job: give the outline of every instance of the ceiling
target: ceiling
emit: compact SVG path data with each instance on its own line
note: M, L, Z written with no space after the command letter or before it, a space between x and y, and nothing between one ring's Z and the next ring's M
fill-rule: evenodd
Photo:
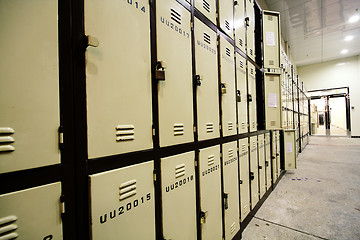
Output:
M281 20L281 34L290 47L291 54L297 66L302 66L322 62L358 55L360 54L360 0L266 0L270 10L276 11L280 12ZM349 19L354 16L358 16L358 20L350 24ZM346 36L353 36L352 40L345 41ZM345 49L349 51L346 53L340 53Z

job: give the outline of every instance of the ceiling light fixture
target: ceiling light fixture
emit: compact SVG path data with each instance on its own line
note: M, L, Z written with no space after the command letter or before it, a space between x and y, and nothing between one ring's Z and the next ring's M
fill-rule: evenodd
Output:
M344 54L348 53L348 49L344 49L340 52L343 54Z
M344 40L346 41L350 41L353 40L354 36L350 35L346 36Z
M338 66L342 66L346 64L342 62L342 63L335 64Z
M359 15L355 15L351 17L350 16L349 23L353 23L357 22L360 18L360 16Z

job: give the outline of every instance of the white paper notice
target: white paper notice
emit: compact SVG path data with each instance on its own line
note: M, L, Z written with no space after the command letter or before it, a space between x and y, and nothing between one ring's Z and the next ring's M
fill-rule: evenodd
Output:
M275 46L275 37L274 32L266 32L266 45L269 46Z
M277 94L275 93L269 93L268 96L268 107L271 107L276 108L277 106Z
M291 142L290 143L286 143L286 152L288 153L292 153L293 151L293 146Z

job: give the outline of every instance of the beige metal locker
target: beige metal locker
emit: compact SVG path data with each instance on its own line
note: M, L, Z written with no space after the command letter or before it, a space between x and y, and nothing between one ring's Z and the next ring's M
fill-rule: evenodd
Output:
M194 0L195 8L197 9L212 22L215 24L216 24L216 0Z
M249 111L249 118L250 132L251 132L257 131L257 122L256 93L256 71L255 67L252 63L248 61L247 63L248 67L248 75L247 73L248 79L248 91Z
M10 172L60 163L60 152L58 146L58 130L60 125L59 102L59 78L58 55L58 1L43 1L39 0L27 1L13 0L11 1L0 1L0 107L1 111L0 124L0 173Z
M264 134L260 134L262 135L258 135L258 161L259 167L258 165L259 171L259 194L260 198L262 198L266 192L266 173L265 154L265 143Z
M220 27L232 40L233 38L233 7L234 1L232 0L223 0L219 1L219 10L218 8L219 16L219 21Z
M249 142L248 144L249 139L248 138L244 138L239 140L239 161L240 183L240 213L241 221L243 221L249 213L250 211L250 189L249 156L248 150Z
M63 239L62 230L61 207L60 196L61 198L61 186L60 182L23 190L0 195L0 207L1 211L0 220L0 231L1 235L0 239L45 239Z
M250 154L250 177L251 183L250 181L251 193L251 209L254 209L259 200L259 182L258 155L257 136L253 136L249 138Z
M281 86L281 77L280 72L277 68L274 72L264 72L264 81L265 103L265 129L270 130L280 129L282 126L282 109Z
M264 58L263 60L264 68L280 68L280 14L277 12L263 10L262 14L263 32L263 44Z
M277 170L276 168L277 177L279 177L281 172L280 159L280 135L279 131L277 131L275 132L276 140L276 164Z
M207 148L200 150L199 168L200 196L200 208L201 212L200 216L201 220L201 233L202 239L212 239L216 240L222 238L222 203L221 180L220 146L215 146Z
M235 79L234 54L234 47L227 41L222 37L220 37L220 79L221 83L220 85L222 97L221 96L222 112L222 125L223 135L226 136L233 135L237 134L236 125L236 102Z
M251 59L255 61L255 21L254 4L254 0L245 0L246 12L246 23L247 27L246 32L246 40L247 50L247 54Z
M176 240L177 239L187 239L192 240L197 238L196 229L196 211L195 182L194 151L181 154L161 159L162 204L163 226L163 230L164 238Z
M265 136L265 154L266 178L266 189L269 190L272 184L271 179L272 178L271 173L271 148L270 133L266 133Z
M114 239L155 239L155 210L154 181L153 177L154 165L153 161L143 163L118 169L96 174L90 176L91 212L91 231L92 239L105 239L109 240ZM138 230L141 225L141 231Z
M195 54L196 66L197 96L198 127L199 141L219 137L219 108L218 85L217 39L216 32L215 32L209 28L199 20L195 18Z
M243 52L245 53L245 43L246 31L245 12L245 1L243 0L239 0L241 1L234 1L234 23L235 39L235 43L238 48Z
M150 43L150 37L149 2L145 0L140 0L136 2L130 1L105 0L100 2L93 0L85 0L85 31L88 38L89 46L86 51L87 112L88 130L88 158L93 158L140 150L152 148L152 125ZM116 22L116 27L103 27L114 25Z
M276 135L276 131L272 131L271 134L272 134L271 138L272 137L271 141L272 141L271 145L272 149L271 163L272 169L272 183L274 184L276 182L277 178L277 160L276 162L277 149L276 151L277 146Z
M237 85L236 98L238 109L238 120L239 134L245 133L248 132L248 116L247 95L247 84L246 65L246 61L240 54L236 53L236 66L237 74L236 78L237 80Z
M159 106L159 118L160 146L168 146L193 141L193 103L192 80L191 46L190 19L190 13L177 2L174 0L158 0L156 5L157 25L157 43L158 71L160 78L158 86ZM164 72L165 80L161 77Z
M222 154L223 158L223 177L224 191L223 195L224 199L225 219L225 240L231 240L236 234L240 230L239 215L239 193L238 164L237 145L237 141L223 144Z

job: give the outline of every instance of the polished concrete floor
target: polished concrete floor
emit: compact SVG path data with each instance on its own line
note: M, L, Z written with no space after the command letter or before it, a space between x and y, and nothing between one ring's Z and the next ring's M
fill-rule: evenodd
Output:
M312 136L309 144L298 157L298 170L287 171L275 189L261 207L243 233L243 240L282 240L323 239L356 240L360 239L360 139L340 137L320 137Z

